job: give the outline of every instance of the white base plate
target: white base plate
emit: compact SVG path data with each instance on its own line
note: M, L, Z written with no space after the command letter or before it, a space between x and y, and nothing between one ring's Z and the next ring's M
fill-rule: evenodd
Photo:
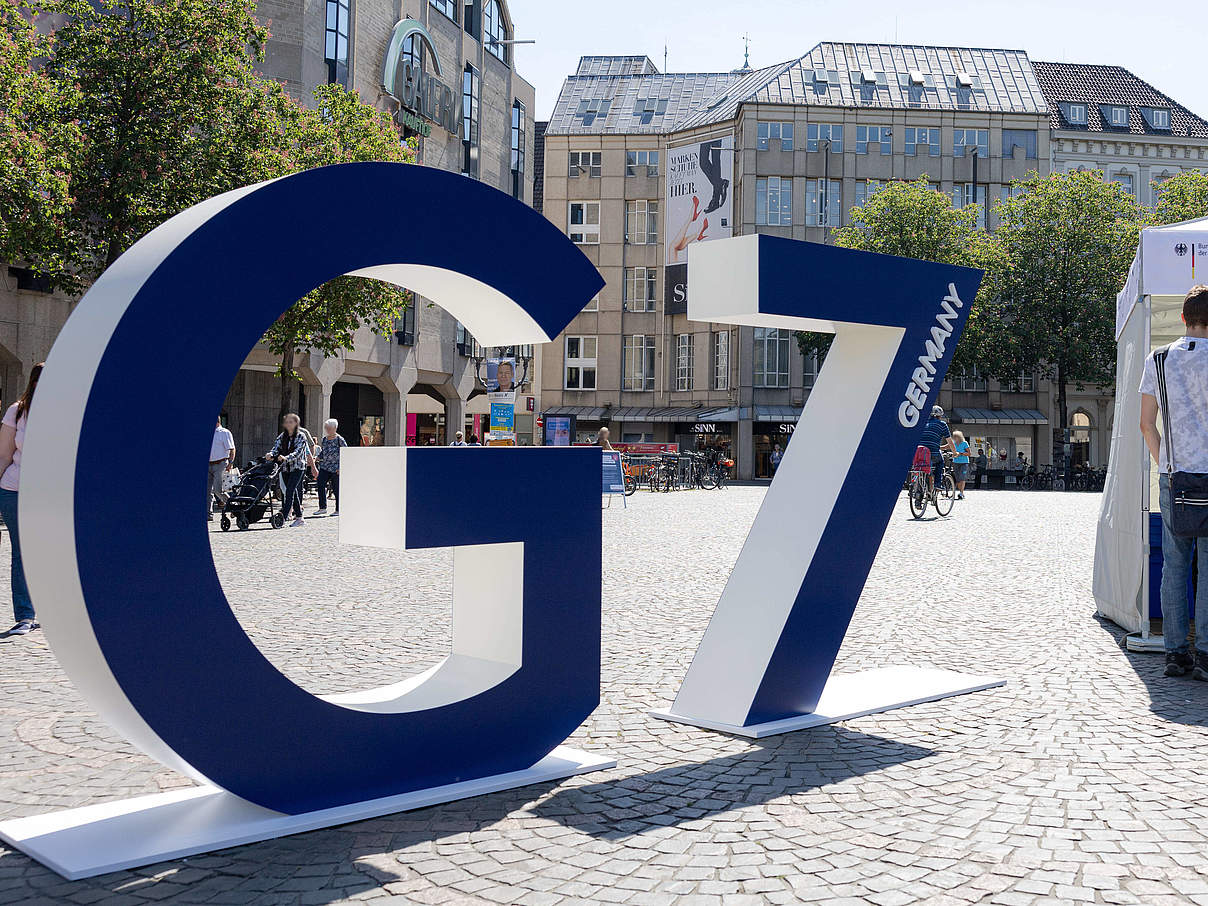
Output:
M1160 635L1151 635L1143 638L1139 631L1126 636L1126 646L1128 651L1136 653L1160 653L1165 651L1164 637Z
M616 763L612 758L560 746L529 769L298 815L287 815L257 806L216 787L203 786L0 822L0 838L70 880L357 821L614 767Z
M678 714L669 708L649 712L659 718L752 738L759 738L837 722L908 706L1006 685L1005 680L995 677L971 675L936 669L896 666L848 674L832 674L825 685L816 712L764 723L742 726Z

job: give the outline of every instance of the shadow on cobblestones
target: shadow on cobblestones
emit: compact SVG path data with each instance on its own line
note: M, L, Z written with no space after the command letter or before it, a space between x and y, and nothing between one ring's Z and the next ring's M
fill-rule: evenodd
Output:
M836 726L824 726L765 740L740 740L753 746L752 750L695 764L682 764L647 773L585 786L562 788L531 810L533 814L558 821L590 835L617 840L661 826L671 826L790 796L933 755L930 750Z
M1172 722L1185 725L1208 726L1208 685L1194 681L1190 677L1172 678L1163 676L1165 664L1164 656L1160 653L1130 653L1123 645L1125 632L1109 621L1096 617L1096 621L1102 629L1111 635L1121 650L1130 666L1145 686L1150 700L1150 709L1154 714Z

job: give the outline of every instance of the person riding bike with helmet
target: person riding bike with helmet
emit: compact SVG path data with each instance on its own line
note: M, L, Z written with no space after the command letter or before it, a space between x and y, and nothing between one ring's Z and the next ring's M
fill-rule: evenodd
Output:
M942 482L944 466L943 452L947 451L955 454L956 450L949 427L945 419L945 413L941 406L935 404L932 408L930 418L924 427L919 443L920 446L926 446L931 453L932 460L931 493L934 498L936 488Z

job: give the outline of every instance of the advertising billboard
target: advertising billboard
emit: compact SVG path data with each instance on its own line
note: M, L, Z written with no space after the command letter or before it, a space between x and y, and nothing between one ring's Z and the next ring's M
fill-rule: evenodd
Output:
M721 138L670 149L667 153L665 204L665 281L664 304L668 315L687 312L687 248L694 243L732 236L732 187L734 152L734 140L731 135Z

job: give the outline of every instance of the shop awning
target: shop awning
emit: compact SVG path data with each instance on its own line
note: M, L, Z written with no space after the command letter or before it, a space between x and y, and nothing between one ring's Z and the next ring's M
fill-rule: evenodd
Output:
M590 420L601 420L606 410L598 407L587 407L563 406L561 407L555 407L545 411L545 416L575 416L579 418Z
M794 422L798 420L803 408L799 406L781 406L754 406L754 420L758 422Z
M1048 424L1047 416L1041 411L1021 409L1002 409L998 410L965 408L954 408L953 413L953 421L968 424L1021 425L1041 425Z
M650 422L673 423L700 422L735 422L739 420L738 408L656 407L621 407L611 411L610 416L612 420L623 422Z

